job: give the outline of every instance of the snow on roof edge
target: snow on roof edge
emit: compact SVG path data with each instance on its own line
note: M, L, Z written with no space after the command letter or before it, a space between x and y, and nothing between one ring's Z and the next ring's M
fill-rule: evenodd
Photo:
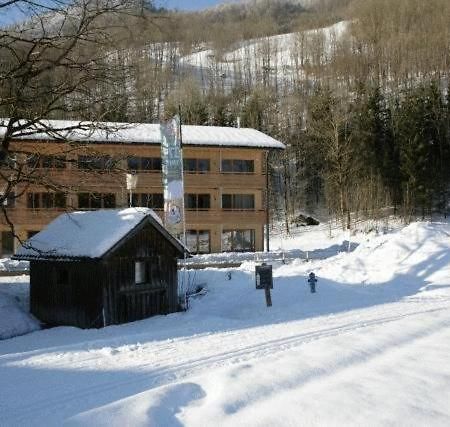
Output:
M180 253L189 252L185 246L177 239L173 237L163 225L160 219L154 211L148 208L129 208L125 209L110 209L106 210L65 212L55 219L43 230L28 240L30 246L21 246L17 252L12 258L18 260L26 260L30 261L39 260L66 261L98 260L103 258L116 248L123 240L141 225L148 220L163 234Z
M19 140L65 140L83 142L99 143L160 144L160 124L79 121L59 120L42 120L28 128L21 134L12 139ZM182 125L183 145L260 148L285 149L285 145L281 142L262 132L252 128L244 128L188 125ZM4 129L8 119L0 118L0 138L4 133Z

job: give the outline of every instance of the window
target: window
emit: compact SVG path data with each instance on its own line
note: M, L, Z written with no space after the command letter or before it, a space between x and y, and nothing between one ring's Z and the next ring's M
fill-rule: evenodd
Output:
M210 160L208 159L197 159L189 158L183 160L183 164L184 172L191 173L206 173L210 171Z
M222 236L222 251L229 252L234 252L255 251L255 230L251 229L246 230L233 230L223 231Z
M185 207L186 209L197 210L203 210L210 209L210 194L186 194L185 197Z
M161 158L157 157L129 157L127 160L128 165L128 169L132 171L150 171L157 172L161 171Z
M147 283L147 272L146 265L144 261L136 261L135 264L135 284L142 284Z
M226 159L221 160L221 172L226 173L254 173L254 160Z
M188 248L190 252L194 254L209 253L210 251L210 230L186 230L186 239Z
M81 209L91 209L112 208L116 208L116 198L115 194L111 193L79 193L78 196L78 207Z
M66 156L42 155L37 154L33 154L28 157L27 162L28 167L33 168L57 169L62 169L66 168Z
M78 156L78 168L84 170L98 170L98 171L111 169L114 165L114 160L109 156Z
M39 208L41 207L41 203L40 194L42 193L28 193L27 196L27 208L33 209L35 208Z
M17 165L17 159L15 153L10 153L12 154L6 155L4 159L2 159L2 166L8 167L12 169L16 169Z
M222 194L222 209L243 210L255 210L255 196L252 194Z
M164 206L163 195L162 193L132 193L132 206L139 207L148 207L154 209L163 209Z
M44 208L45 209L62 208L66 208L66 195L61 192L50 193L49 191L45 193L27 193L27 208L34 209Z
M41 163L43 168L47 168L62 169L66 167L66 160L65 156L41 156Z
M2 255L5 256L13 255L14 251L14 237L12 232L10 231L4 231L1 233L2 245Z

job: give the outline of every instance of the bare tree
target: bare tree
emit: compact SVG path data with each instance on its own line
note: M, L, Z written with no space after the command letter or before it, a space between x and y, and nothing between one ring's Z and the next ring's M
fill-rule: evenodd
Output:
M117 73L118 52L114 45L115 29L120 27L123 16L129 16L140 10L138 4L129 0L76 0L71 3L61 0L7 0L0 3L0 13L19 11L24 20L0 27L0 118L0 141L0 203L4 218L14 231L5 206L7 202L22 195L30 185L38 185L54 192L60 187L59 183L50 179L35 167L36 153L29 149L26 141L41 135L43 139L66 140L72 132L92 132L100 126L98 122L106 117L106 109L96 107L107 104L104 99L112 94L119 78L123 78L123 63L121 73ZM55 153L55 158L67 159L66 154L76 149L75 145L61 144L61 153ZM69 121L53 121L48 119L73 119Z

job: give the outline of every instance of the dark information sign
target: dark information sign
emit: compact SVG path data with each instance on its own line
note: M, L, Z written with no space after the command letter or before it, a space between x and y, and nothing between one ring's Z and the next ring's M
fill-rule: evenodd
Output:
M255 269L256 289L273 289L273 288L272 265L262 265L254 267L256 268Z

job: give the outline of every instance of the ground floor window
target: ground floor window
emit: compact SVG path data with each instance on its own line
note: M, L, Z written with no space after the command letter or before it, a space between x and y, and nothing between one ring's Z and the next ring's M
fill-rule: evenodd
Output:
M190 252L194 254L210 253L210 230L186 230L186 236L187 246Z
M2 256L8 256L13 255L14 251L14 237L12 232L8 231L3 231L1 234L1 242Z
M226 230L222 232L222 251L226 252L241 251L239 252L251 251L255 251L255 229L249 229L247 230Z

